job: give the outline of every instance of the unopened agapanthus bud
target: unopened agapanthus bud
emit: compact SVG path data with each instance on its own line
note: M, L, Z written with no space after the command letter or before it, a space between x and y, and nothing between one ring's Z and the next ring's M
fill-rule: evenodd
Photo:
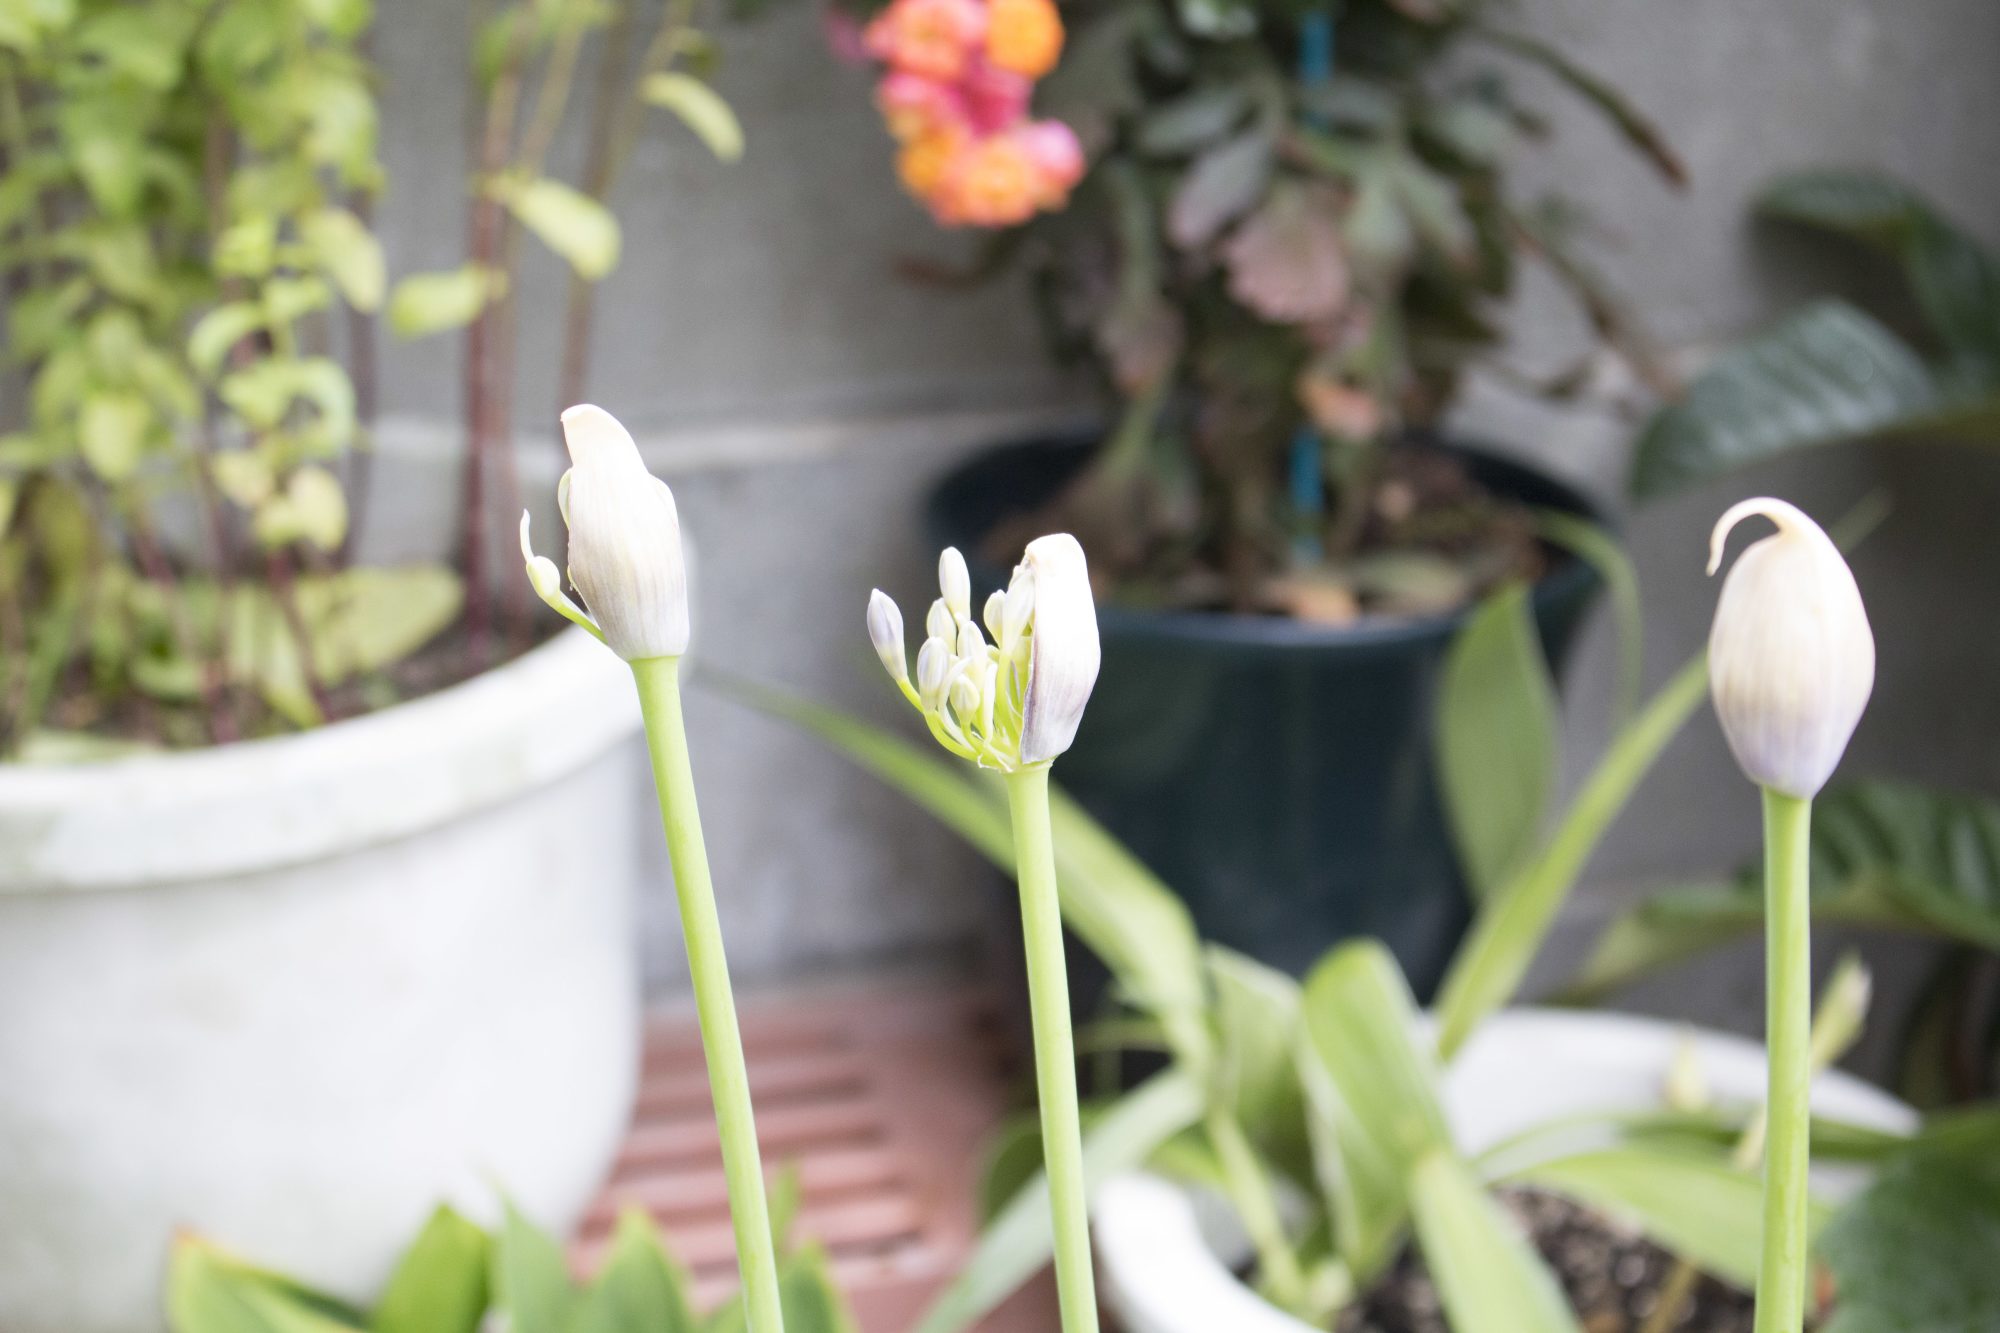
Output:
M916 670L917 688L922 706L927 709L935 709L941 704L948 674L952 664L952 652L943 639L932 636L924 642L919 651Z
M908 668L902 615L896 602L880 590L871 590L866 620L868 633L875 651L893 680L903 684L908 681Z
M962 619L970 619L970 579L968 567L961 553L954 547L947 547L941 554L939 564L939 579L942 598L952 615Z
M569 574L609 646L627 661L683 655L689 640L688 589L676 508L669 487L648 473L629 432L607 412L593 405L578 405L563 411L562 424L573 465L568 474Z
M1065 533L1040 537L1027 546L1023 562L1031 577L1032 615L1029 622L1031 660L1024 707L1019 758L1023 764L1048 761L1070 748L1100 668L1101 648L1085 554L1074 537Z
M950 641L955 639L957 632L955 619L943 598L938 598L933 601L926 615L925 628L927 637Z
M1034 610L1034 578L1024 564L1016 567L1007 591L1001 614L1001 626L996 634L1003 651L1010 651L1014 641L1026 630Z
M1756 513L1771 519L1779 531L1749 546L1729 571L1718 603L1709 643L1710 689L1722 727L1741 768L1754 782L1795 798L1809 799L1823 787L1837 765L1871 696L1876 650L1860 594L1846 562L1825 532L1793 504L1759 497L1738 503L1722 516L1712 533L1709 573L1718 569L1728 533L1742 519Z
M997 589L989 595L984 605L981 617L988 630L997 641L1001 634L1002 616L1006 593L1002 590Z

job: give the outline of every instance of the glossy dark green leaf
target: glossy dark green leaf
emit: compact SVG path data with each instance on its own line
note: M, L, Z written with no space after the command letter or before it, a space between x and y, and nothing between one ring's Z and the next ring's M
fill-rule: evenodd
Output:
M1958 388L1939 379L1914 350L1871 317L1840 300L1823 300L1805 307L1766 332L1728 349L1693 383L1684 399L1655 415L1638 441L1632 477L1634 494L1645 499L1801 448L1887 435L1976 433L2000 424L2000 398L1973 386Z
M398 1265L369 1322L371 1333L476 1333L488 1307L490 1244L485 1232L449 1207L438 1207Z
M1832 1272L1837 1303L1823 1333L1985 1333L2000 1326L2000 1233L2000 1117L1988 1112L1955 1118L1936 1127L1882 1169L1874 1184L1834 1217L1821 1236L1816 1254Z
M1460 862L1476 898L1484 899L1506 882L1540 843L1556 773L1559 723L1554 683L1541 647L1525 584L1513 583L1492 594L1470 614L1449 649L1440 686L1435 745L1440 792Z
M1931 933L1990 950L2000 950L2000 804L1976 795L1929 789L1911 784L1871 781L1833 787L1815 802L1810 852L1814 920ZM1601 996L1650 972L1761 926L1762 908L1759 869L1747 865L1733 884L1676 890L1657 896L1613 921L1564 995L1572 1000Z
M1966 359L1991 378L2000 377L2000 260L1965 230L1954 224L1916 191L1891 178L1875 173L1825 168L1783 176L1767 185L1756 202L1762 215L1831 231L1884 249L1900 261L1910 286L1937 336L1955 356Z

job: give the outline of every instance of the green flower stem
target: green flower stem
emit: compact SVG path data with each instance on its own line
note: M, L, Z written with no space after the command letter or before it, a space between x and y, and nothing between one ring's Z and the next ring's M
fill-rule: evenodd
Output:
M1802 1328L1807 1277L1807 1181L1810 1128L1810 1030L1811 1022L1809 860L1811 801L1764 790L1766 857L1768 1116L1762 1249L1756 1297L1755 1333L1797 1333Z
M1073 1040L1050 815L1048 764L1037 764L1007 775L1021 903L1045 1163L1050 1192L1062 1333L1097 1333L1098 1319L1090 1243Z
M673 871L721 1147L750 1333L782 1333L783 1321L772 1232L742 1044L698 811L679 688L680 658L654 658L630 662L638 689L650 755Z

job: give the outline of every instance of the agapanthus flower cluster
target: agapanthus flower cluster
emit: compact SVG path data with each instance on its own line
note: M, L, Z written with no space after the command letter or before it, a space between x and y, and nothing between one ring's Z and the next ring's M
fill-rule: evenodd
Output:
M1079 544L1069 534L1053 534L1029 543L1005 590L992 592L981 611L986 633L973 618L969 570L955 547L942 552L939 569L941 595L930 607L912 681L906 655L902 615L895 602L879 590L872 592L867 614L868 636L889 674L947 751L1005 773L1052 760L1070 747L1098 673L1100 646L1085 557Z
M899 146L898 173L906 188L944 224L998 227L1024 222L1038 211L1060 209L1085 169L1084 153L1073 131L1060 120L1031 120L1029 109L1034 83L1053 69L1064 45L1064 27L1052 0L894 0L865 27L864 50L886 66L875 100Z

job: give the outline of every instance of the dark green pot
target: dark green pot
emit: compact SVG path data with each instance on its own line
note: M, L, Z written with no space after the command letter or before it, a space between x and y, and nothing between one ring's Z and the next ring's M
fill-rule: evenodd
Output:
M1103 668L1074 747L1057 765L1055 778L1185 899L1203 936L1298 975L1343 937L1374 936L1392 948L1420 997L1430 994L1469 922L1469 902L1443 817L1432 764L1433 714L1441 664L1464 615L1331 629L1270 617L1143 611L1101 606ZM930 497L927 520L938 545L957 545L972 558L977 590L1004 584L1005 570L980 566L981 539L1002 517L1045 503L1087 460L1086 439L1042 440L995 448L946 475ZM1534 591L1533 606L1545 649L1558 673L1599 580L1587 565L1561 555ZM1489 489L1529 504L1603 518L1579 493L1541 473L1475 450L1454 448Z

